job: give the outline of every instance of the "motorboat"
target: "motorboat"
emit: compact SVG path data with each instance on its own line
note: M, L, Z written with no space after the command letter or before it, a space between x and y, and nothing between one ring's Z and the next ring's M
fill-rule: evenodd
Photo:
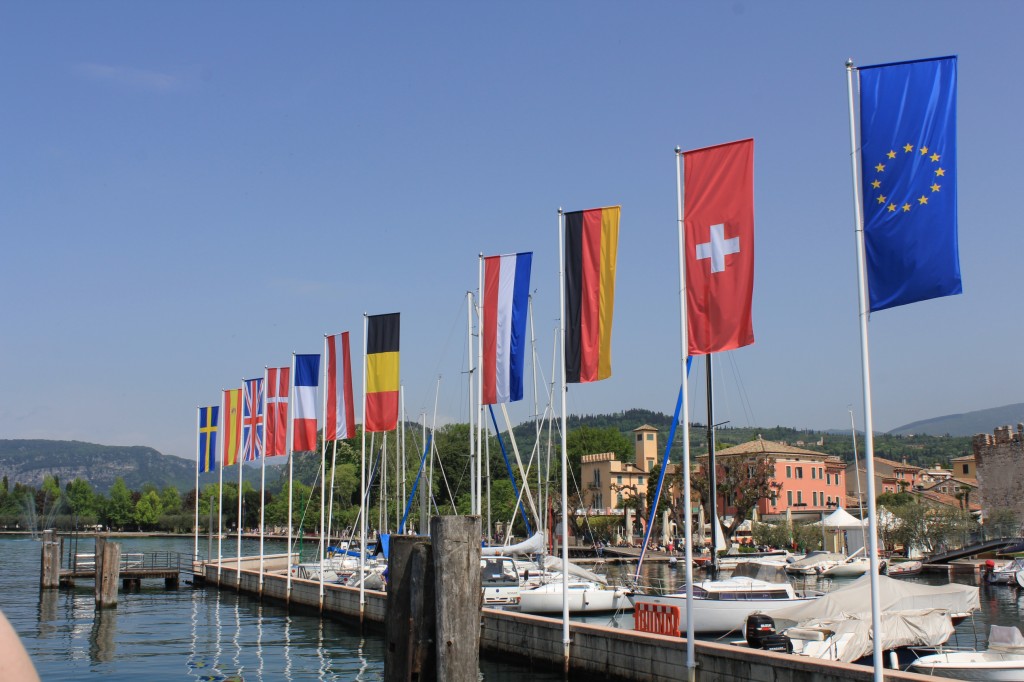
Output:
M786 571L792 575L807 576L820 575L830 568L846 561L848 557L842 553L830 552L818 550L809 553L803 558L787 564Z
M771 615L777 610L813 601L822 597L824 593L819 591L797 590L788 581L776 582L733 574L731 578L720 580L706 580L693 585L694 632L701 634L730 632L742 629L749 614L755 612ZM686 595L684 590L675 593L662 595L650 594L631 594L630 599L635 608L638 603L674 606L679 608L681 623L686 621Z
M834 578L841 577L860 577L870 571L870 561L868 557L851 557L843 561L825 569L821 573L821 575Z
M873 651L870 605L871 601L871 577L867 575L812 602L777 610L771 614L782 633L791 638L793 651L808 656L852 663ZM908 647L941 645L953 634L955 624L980 607L979 588L955 583L939 586L933 586L901 581L885 576L878 576L879 605L883 626L882 650L893 650Z
M988 649L980 651L942 651L922 656L910 664L910 671L936 676L978 682L1024 682L1024 636L1017 627L992 625L990 629Z
M894 562L890 561L887 566L887 576L895 578L905 577L920 574L923 568L923 562L916 560Z
M990 571L986 574L986 581L990 584L1006 584L1011 585L1016 584L1016 577L1018 573L1024 569L1024 558L1017 558L998 567L992 566Z

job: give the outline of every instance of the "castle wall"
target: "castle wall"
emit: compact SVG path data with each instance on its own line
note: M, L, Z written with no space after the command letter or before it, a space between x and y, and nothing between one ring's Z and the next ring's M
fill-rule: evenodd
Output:
M993 434L978 434L971 440L977 467L978 492L983 517L987 518L996 509L1013 509L1019 519L1024 519L1024 495L1020 495L1024 487L1024 424L1018 423L1015 431L1009 426L998 427Z

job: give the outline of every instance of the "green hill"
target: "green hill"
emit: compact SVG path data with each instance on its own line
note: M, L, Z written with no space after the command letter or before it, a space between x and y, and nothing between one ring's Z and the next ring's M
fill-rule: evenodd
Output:
M979 433L991 433L995 428L1006 425L1014 425L1024 420L1024 403L1020 403L959 414L948 415L914 422L891 430L889 433L896 435L917 434L963 436L972 436Z
M161 487L172 485L183 491L192 489L195 484L195 461L162 454L153 448L141 446L110 446L74 441L32 440L0 440L0 475L8 477L11 486L20 483L38 488L46 475L57 476L62 487L77 477L88 481L96 491L106 493L118 477L123 478L130 489L139 491L146 482ZM201 484L217 481L216 473L202 475Z

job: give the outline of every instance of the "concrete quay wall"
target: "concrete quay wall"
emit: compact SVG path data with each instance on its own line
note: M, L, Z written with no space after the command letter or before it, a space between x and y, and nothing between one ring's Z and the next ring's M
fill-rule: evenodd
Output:
M685 639L575 622L570 624L570 668L575 675L597 674L606 679L664 682L686 679L686 643ZM697 682L873 682L873 670L869 667L816 660L698 640L695 645ZM561 620L483 608L481 616L481 651L489 656L559 670L563 667ZM287 576L276 573L264 573L263 597L318 610L319 604L319 582L292 578L292 596L287 599ZM323 611L328 617L359 626L359 589L325 583ZM258 557L255 571L244 563L239 575L233 560L224 560L218 582L216 565L207 565L204 571L207 582L222 587L259 595ZM372 627L382 627L386 614L386 593L366 589L364 623ZM887 670L884 677L890 682L935 682L930 676ZM288 558L281 555L265 559L264 570L284 570Z

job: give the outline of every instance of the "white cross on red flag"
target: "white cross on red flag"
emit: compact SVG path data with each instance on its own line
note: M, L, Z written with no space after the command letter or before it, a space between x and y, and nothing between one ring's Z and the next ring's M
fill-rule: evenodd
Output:
M684 153L684 211L688 332L688 355L701 355L734 349L754 343L751 312L754 268L753 172L753 139L748 139Z

